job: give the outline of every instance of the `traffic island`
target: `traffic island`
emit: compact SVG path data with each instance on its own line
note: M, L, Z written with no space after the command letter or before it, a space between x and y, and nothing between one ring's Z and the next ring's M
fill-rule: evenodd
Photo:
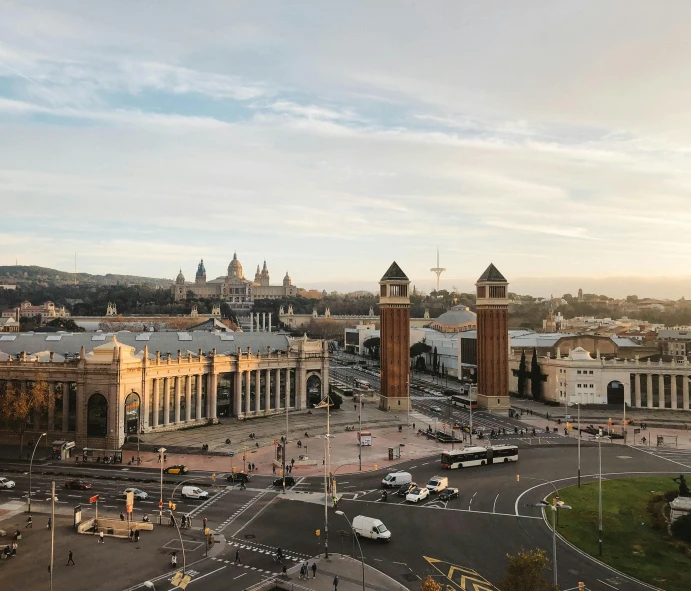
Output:
M557 532L569 542L595 558L632 577L668 591L688 591L691 587L691 545L670 535L668 526L669 504L678 494L678 489L671 476L602 480L602 555L599 554L599 539L598 535L599 513L598 481L559 490L559 499L572 508L568 511L559 511ZM547 500L552 504L552 496ZM552 518L548 515L550 526Z

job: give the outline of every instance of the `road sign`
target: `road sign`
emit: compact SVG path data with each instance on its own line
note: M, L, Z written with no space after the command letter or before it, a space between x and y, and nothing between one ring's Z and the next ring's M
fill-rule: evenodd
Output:
M99 500L99 495L93 495L89 500L90 503L92 504L97 501Z
M235 456L233 455L235 455L233 451L232 451L230 452L229 453L229 457L231 457L231 458Z
M158 503L158 507L161 508L163 507L163 501L159 501Z

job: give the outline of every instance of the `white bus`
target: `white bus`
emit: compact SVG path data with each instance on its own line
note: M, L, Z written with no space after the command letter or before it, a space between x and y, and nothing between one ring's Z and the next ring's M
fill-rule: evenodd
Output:
M354 381L355 387L359 389L365 390L369 390L371 384L367 381L362 379L356 378Z
M486 447L478 446L466 447L459 450L449 451L442 452L441 461L442 468L448 469L452 469L506 462L513 461L518 461L518 447L514 445L498 445L491 447Z

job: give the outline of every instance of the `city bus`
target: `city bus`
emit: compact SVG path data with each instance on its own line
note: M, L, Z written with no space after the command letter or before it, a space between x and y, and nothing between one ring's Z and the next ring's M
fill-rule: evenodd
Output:
M518 447L514 445L499 445L490 447L475 446L467 447L458 450L446 451L441 454L441 462L442 468L448 469L452 469L514 461L518 461Z
M464 408L468 409L470 405L470 400L469 396L460 395L451 395L451 400L454 405L459 405ZM478 408L477 400L475 398L472 402L472 406L473 410Z
M369 390L370 388L370 384L368 381L361 379L357 378L354 380L354 384L356 388L364 390Z

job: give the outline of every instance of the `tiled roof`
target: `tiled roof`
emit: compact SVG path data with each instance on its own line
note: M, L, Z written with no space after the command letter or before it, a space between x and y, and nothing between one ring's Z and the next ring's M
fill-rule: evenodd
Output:
M507 283L507 281L504 277L492 263L490 264L483 274L480 277L477 281L477 283L488 282Z
M395 261L394 261L381 279L381 281L396 280L403 280L408 281L408 278Z

